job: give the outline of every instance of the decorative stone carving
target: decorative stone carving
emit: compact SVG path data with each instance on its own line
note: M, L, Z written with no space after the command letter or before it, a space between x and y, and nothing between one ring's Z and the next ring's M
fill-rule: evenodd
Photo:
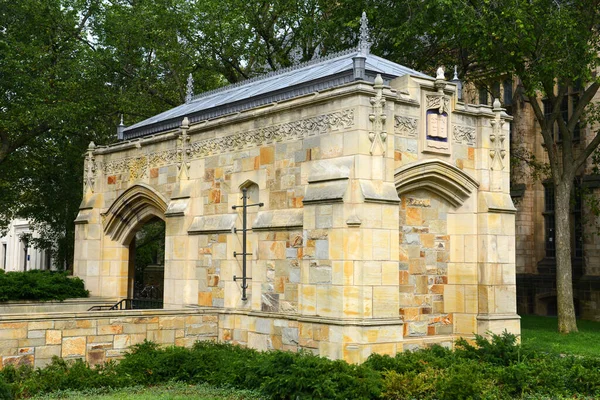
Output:
M190 159L197 158L217 153L222 153L238 149L253 147L267 143L278 142L286 140L295 140L307 137L321 135L333 130L351 127L354 123L354 109L348 109L341 111L282 124L239 133L221 138L214 138L197 141L191 144Z
M88 149L86 158L85 163L85 171L84 188L84 192L89 191L93 193L94 192L95 174L97 167L93 153L95 148L94 142L90 142Z
M417 130L417 119L408 117L400 116L396 115L394 121L394 126L395 132L401 136L412 137L418 137Z
M476 142L476 135L475 128L458 125L453 125L453 139L455 143L460 144L464 144L470 146L475 146Z
M333 130L345 129L354 125L354 108L321 115L300 120L249 131L240 132L226 137L206 139L191 143L191 136L186 136L188 144L185 151L187 166L189 161L213 154L218 154L241 149L259 146L263 144L287 140L295 140L307 137L321 135ZM178 149L155 152L144 156L147 160L147 168L155 168L175 164L182 165L183 154L180 150L181 144L178 144ZM136 158L123 158L109 161L102 165L102 169L106 175L113 175L122 173L130 170L130 166Z
M190 166L188 159L191 152L189 143L191 138L187 135L187 131L189 128L189 121L186 116L182 121L180 128L181 133L178 138L178 151L177 149L179 163L178 167L179 173L178 178L181 180L187 180L189 175L188 174Z
M147 157L143 156L130 159L128 164L129 172L129 180L132 181L138 180L146 176L148 166L148 162Z
M500 171L504 169L504 159L506 155L506 151L504 146L505 136L503 127L506 122L501 118L502 110L500 100L495 99L493 105L493 110L495 114L495 118L490 121L492 128L492 132L490 135L490 144L492 148L490 150L490 157L492 158L491 169Z
M441 88L436 94L425 94L425 143L424 150L445 153L449 153L449 134L448 136L449 126L450 100L449 96L444 95L442 86L436 80L436 85Z
M370 150L370 155L385 155L386 150L385 141L386 143L387 134L385 130L386 116L384 107L386 102L383 96L383 80L380 74L378 74L375 79L374 84L374 88L376 91L376 95L369 100L372 106L372 113L368 116L372 124L372 129L369 133L369 138L372 144Z
M358 50L361 54L365 56L369 54L371 45L370 40L368 24L368 20L365 12L363 10L362 16L360 21L359 42Z
M192 101L193 97L193 88L194 82L192 74L190 73L187 80L186 88L186 92L185 103L189 103Z

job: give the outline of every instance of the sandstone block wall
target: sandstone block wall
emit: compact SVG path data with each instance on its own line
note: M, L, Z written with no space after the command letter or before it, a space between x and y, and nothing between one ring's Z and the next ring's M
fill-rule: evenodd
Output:
M0 368L9 365L30 365L36 367L42 367L48 364L54 356L66 359L82 359L92 365L103 363L108 360L121 358L129 347L147 340L163 345L191 346L195 342L201 340L216 340L218 333L218 316L204 313L198 310L175 310L171 311L153 310L130 310L126 311L99 311L75 313L58 313L0 316Z

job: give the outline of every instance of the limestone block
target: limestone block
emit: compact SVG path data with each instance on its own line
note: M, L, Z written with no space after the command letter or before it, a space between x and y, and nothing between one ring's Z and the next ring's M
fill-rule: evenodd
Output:
M148 330L146 336L146 340L161 344L170 344L174 343L175 339L175 329L166 329L164 330L158 330L154 331ZM131 339L126 335L115 335L115 343L114 348L119 349L129 347Z
M271 340L270 335L251 332L248 332L248 347L261 351L265 351L274 349Z
M299 287L299 291L300 295L298 300L300 313L306 315L315 315L316 313L317 302L316 293L316 285L301 284Z
M364 318L369 318L373 317L373 288L369 286L362 287L362 313Z
M512 314L516 314L516 286L512 285L500 285L494 287L494 296L495 304L494 311L495 313Z
M25 325L24 323L23 328L1 328L0 326L0 340L23 339L27 337L27 333L26 324ZM5 325L7 324L3 324L1 325Z
M370 261L365 261L362 266L362 284L367 285L381 285L382 271L382 262Z
M345 257L344 250L344 244L345 240L344 235L344 231L341 229L332 229L329 233L329 256L331 260L341 260Z
M396 286L384 286L380 287L373 287L373 318L397 317L399 314L399 293Z
M29 322L28 325L28 329L31 330L41 330L50 329L54 328L54 321L35 321L33 322Z
M35 348L35 355L36 361L39 359L50 359L53 357L60 357L61 355L61 346L59 345L52 345L48 346L39 346Z
M282 332L281 339L283 344L297 346L299 342L299 337L298 328L282 328Z
M41 330L29 330L26 338L33 339L45 338L45 331Z
M183 329L185 326L185 321L183 318L179 317L159 317L159 322L158 320L159 328L160 329Z
M454 333L458 334L462 334L469 335L477 332L477 325L476 314L466 314L456 313L453 315L454 329Z
M17 355L19 345L18 340L0 340L0 356L12 356Z
M477 214L473 213L468 213L464 214L447 214L447 224L448 234L462 234L466 235L473 234L477 234Z
M382 285L399 285L399 277L398 262L388 262L382 262Z
M360 252L362 255L362 259L369 260L373 260L373 253L374 249L373 242L373 229L363 228L360 231L361 239L360 246L361 244ZM357 259L357 257L354 257L350 259Z
M343 308L342 312L344 317L349 318L356 318L361 316L362 306L362 299L359 287L353 286L343 286Z
M339 286L331 286L317 285L316 289L317 305L317 315L323 316L336 317L342 315L342 308L343 288Z
M86 350L86 337L70 337L68 338L63 338L62 342L62 346L61 357L66 358L64 357L79 356L85 356Z
M67 329L62 331L63 337L83 336L96 335L96 328L83 328L81 329Z
M444 308L445 312L450 313L460 313L465 312L464 291L464 285L454 285L448 284L444 286Z
M123 325L104 325L98 327L98 335L110 335L119 334L123 333Z
M11 365L17 368L23 366L33 366L34 362L34 355L19 355L17 356L6 356L2 357L2 367L7 367L5 366Z
M478 286L474 284L469 285L465 285L464 288L465 310L466 313L471 313L476 314L478 311Z
M466 263L448 263L448 284L478 284L478 269L476 263Z
M344 231L343 238L343 254L342 259L357 260L361 259L360 253L361 245L360 247L361 237L360 231L348 229ZM333 249L334 243L330 243L330 245Z
M374 229L373 232L373 259L378 260L390 260L390 234L388 230L384 230Z

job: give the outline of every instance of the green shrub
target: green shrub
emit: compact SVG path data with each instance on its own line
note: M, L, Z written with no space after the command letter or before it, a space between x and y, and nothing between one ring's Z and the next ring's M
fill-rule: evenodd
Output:
M482 361L495 365L507 366L520 360L522 348L517 343L517 336L506 331L499 335L491 335L491 341L480 335L475 335L475 346L471 345L468 341L463 338L459 338L455 343L456 348L455 352L458 357Z
M0 400L12 400L13 398L11 387L1 376L0 378Z
M84 283L80 278L72 277L68 277L66 272L33 270L24 272L5 272L0 269L0 302L15 300L35 300L39 301L58 300L62 301L67 298L85 297L89 297L89 292L85 290Z
M266 399L389 399L398 400L419 399L430 400L463 399L500 400L518 398L529 399L552 398L600 398L600 359L581 357L563 357L552 354L535 353L522 349L510 335L504 334L487 340L477 337L475 346L460 341L456 351L437 346L413 352L398 353L395 357L373 355L362 365L349 364L340 360L334 361L305 352L296 353L277 351L262 352L233 345L199 341L190 349L178 347L161 347L148 341L137 345L118 363L110 362L100 367L89 367L83 361L68 362L57 358L43 369L5 367L0 373L0 398L23 398L59 390L102 390L128 387L162 385L175 381L187 384L201 384L247 390L259 393Z

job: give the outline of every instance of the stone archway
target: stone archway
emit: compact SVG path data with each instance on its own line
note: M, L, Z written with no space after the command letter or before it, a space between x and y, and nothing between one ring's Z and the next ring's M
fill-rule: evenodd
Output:
M455 319L469 312L473 315L469 320L474 324L477 311L477 263L462 264L453 259L451 244L464 243L464 236L457 233L453 219L460 215L461 210L471 209L475 204L478 183L463 171L441 160L424 160L398 169L395 174L395 186L401 200L399 212L399 281L400 295L399 310L405 324L405 335L409 337L451 335L455 332L454 327ZM468 267L469 285L457 285L456 277L465 271L464 265ZM477 230L476 220L471 228L474 233L469 237L475 237ZM469 309L465 309L465 296L469 296ZM461 292L459 296L453 295L458 288ZM469 328L472 332L477 330L474 326ZM472 223L470 219L464 223Z
M399 196L406 193L419 189L425 189L438 195L455 207L458 208L464 203L479 186L478 182L460 169L450 164L440 160L426 160L410 164L399 168L395 173L395 185Z
M109 268L103 268L101 290L103 291L102 295L124 298L134 298L135 259L133 248L136 235L144 225L151 221L160 220L166 222L165 214L168 203L165 197L148 185L142 184L136 184L121 194L103 215L103 223L104 239L102 243L102 263Z

